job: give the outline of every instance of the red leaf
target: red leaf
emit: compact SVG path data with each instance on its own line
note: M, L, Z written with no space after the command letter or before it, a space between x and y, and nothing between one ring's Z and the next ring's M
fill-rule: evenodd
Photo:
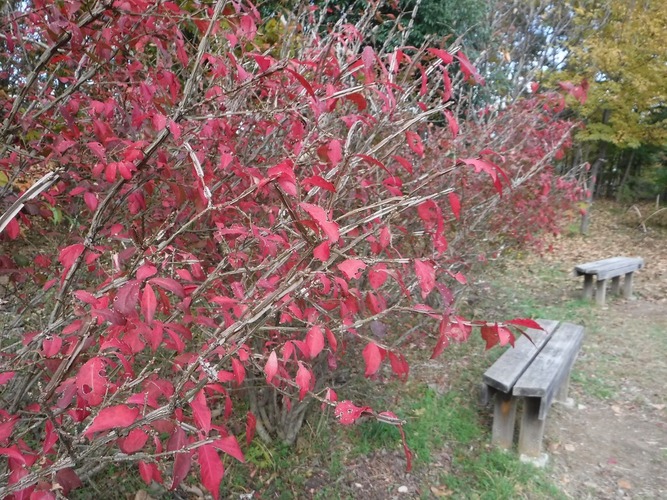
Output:
M363 48L362 52L361 57L364 67L365 73L367 76L371 74L375 60L375 53L372 47L367 45Z
M452 55L448 52L446 50L434 48L428 48L427 51L441 59L444 64L448 64L452 63L454 59Z
M485 325L480 328L480 332L482 337L486 343L486 349L489 349L497 344L501 342L499 326L496 324L492 325ZM503 336L507 339L506 335Z
M164 129L166 127L167 121L166 117L160 113L155 113L152 118L152 124L156 131L160 131Z
M157 302L155 294L150 284L146 284L143 291L141 302L141 309L145 319L148 325L151 325L153 322L154 316L157 306Z
M380 367L382 360L382 354L380 348L374 343L369 343L364 349L362 353L366 366L365 376L368 377L376 373Z
M42 344L43 351L43 355L48 358L50 358L58 354L62 346L63 341L61 337L57 336L53 336L53 337L45 339Z
M14 377L16 372L14 371L6 371L8 372L4 372L0 373L0 385L3 385L9 381Z
M149 283L156 285L161 288L165 290L169 291L181 298L185 298L185 294L183 286L177 281L171 278L158 277L150 279Z
M326 154L328 159L332 166L338 165L342 159L342 147L340 141L334 139L334 140L330 141L326 146Z
M321 328L316 325L309 329L306 335L305 342L308 347L310 355L310 359L314 359L324 348L324 337Z
M208 407L204 391L203 389L198 392L190 403L192 410L195 423L199 429L201 429L207 436L211 428L211 412Z
M212 444L217 448L241 462L244 463L245 459L235 436L228 436L215 440Z
M439 328L439 335L438 340L431 356L431 359L434 359L441 355L444 350L449 344L449 339L451 331L452 326L448 318L444 317L440 323Z
M459 126L453 114L450 110L445 110L444 113L445 117L447 120L450 131L452 134L453 138L456 138L459 132Z
M358 111L362 111L366 109L367 105L367 102L363 95L359 93L352 93L354 94L349 94L344 97L346 98L352 102L357 106Z
M383 163L377 159L371 156L363 154L356 154L355 156L360 158L372 165L378 166L391 175L391 173Z
M386 264L377 264L369 270L368 275L369 283L374 290L379 289L386 281L388 277L388 273L386 271Z
M308 81L301 75L295 71L289 68L286 68L286 71L292 74L299 82L303 86L306 91L314 100L318 100L316 95L312 87Z
M466 80L467 80L472 76L475 82L479 84L484 85L485 83L483 78L479 74L476 69L468 59L466 55L460 50L456 55L456 57L459 61L462 71Z
M392 156L392 158L396 160L408 173L412 174L413 172L413 167L411 162L405 158L401 156L397 155Z
M139 461L138 466L141 477L148 486L154 480L159 483L162 483L161 475L156 463L147 463L143 461Z
M460 218L460 213L461 207L460 200L457 194L453 192L450 192L448 196L449 198L450 205L452 209L452 211L456 219L459 220Z
M118 312L125 316L136 314L136 307L139 302L139 282L136 280L130 280L118 290L114 303L114 309Z
M467 279L463 274L459 272L455 273L450 272L452 271L447 271L449 275L461 284L467 284Z
M539 330L544 330L544 328L538 323L534 320L527 318L517 318L504 322L507 324L529 328Z
M62 492L65 496L72 490L79 488L83 485L81 480L76 473L73 468L66 468L59 470L56 474L56 481L62 488Z
M348 259L338 264L337 263L337 268L349 279L356 279L360 277L362 272L367 266L364 262L358 259Z
M256 428L256 418L252 412L248 412L246 422L246 443L249 447L255 434Z
M277 374L278 368L278 363L276 351L272 351L264 368L264 371L266 375L266 384L270 384L273 378Z
M339 226L334 222L330 221L329 217L324 209L316 205L303 202L298 205L313 218L317 224L327 236L331 243L336 243L339 239Z
M330 248L331 242L328 240L324 241L314 248L313 252L313 256L317 259L323 262L327 261L330 256Z
M443 101L447 102L448 101L452 98L452 83L449 75L447 71L445 69L443 72L443 81L445 89L443 95ZM446 112L448 111L447 109Z
M236 358L232 358L232 368L237 385L240 386L243 382L245 378L245 369L242 363Z
M111 162L106 165L105 170L105 177L106 181L111 183L112 181L113 183L116 178L117 172L117 168L118 164L115 162Z
M157 273L157 268L153 265L149 263L145 263L137 269L136 276L136 280L142 281L153 276Z
M100 160L105 161L106 159L106 153L104 148L102 144L98 142L94 141L92 142L88 142L87 145L88 147Z
M320 176L316 175L315 176L305 177L300 183L308 185L316 186L330 192L335 192L335 186L330 182Z
M296 377L296 382L300 389L299 394L299 400L301 401L305 396L310 389L311 382L312 376L310 371L300 362L298 362L298 369Z
M76 376L76 382L79 393L91 406L97 406L103 401L107 388L107 379L99 374L105 369L106 363L101 357L94 357L84 363Z
M433 266L430 262L418 260L415 260L414 264L416 276L421 288L421 294L423 300L428 296L435 286L435 270Z
M505 327L499 326L498 329L498 334L499 342L500 346L504 346L508 344L514 346L515 338L513 334L509 329Z
M424 157L424 149L421 138L416 132L410 131L406 131L406 138L409 146L412 151L420 157Z
M338 344L337 339L334 334L330 329L326 328L325 330L327 338L327 340L330 346L332 351L335 353L337 350L337 346Z
M449 344L449 339L444 333L440 333L438 340L431 355L431 359L435 359L441 355L444 350Z
M26 464L26 459L22 453L21 453L16 445L9 448L0 448L0 454L12 459L22 464Z
M487 160L479 159L470 158L466 159L461 159L460 161L475 168L475 172L485 171L492 179L495 187L499 194L502 194L502 185L499 180L498 173L502 176L508 184L510 183L509 179L503 170L497 165Z
M406 472L410 472L412 465L412 453L407 444L406 436L404 431L402 425L397 426L401 435L403 448L404 448L404 452L406 457Z
M136 428L131 430L127 436L118 440L118 445L122 452L128 454L132 454L143 449L148 439L148 434L143 430L139 428Z
M335 418L343 425L351 425L365 413L372 414L372 409L369 407L358 407L348 400L338 402L334 411Z
M85 248L83 244L75 244L64 248L61 250L58 259L61 264L62 264L66 271L69 270L76 260L83 252Z
M220 486L224 473L224 466L214 446L209 444L205 444L198 448L198 461L200 468L201 481L204 486L212 495L215 500L219 499Z
M174 460L171 490L176 489L187 475L191 467L192 457L192 450L175 453ZM177 425L174 430L167 443L167 451L176 451L183 450L188 443L187 438L183 429Z
M0 443L3 443L11 434L15 425L18 420L15 416L9 420L5 422L0 423Z
M409 366L405 357L401 354L396 354L390 351L389 350L388 355L390 361L391 367L395 374L402 380L407 380L409 372Z
M17 239L20 234L20 226L16 218L12 218L8 223L4 229L4 231L11 240Z
M84 435L90 439L94 432L104 431L118 427L124 428L132 424L136 420L140 413L139 408L131 408L126 405L122 404L103 408L94 419L92 423L86 430Z
M86 192L84 195L84 201L89 209L94 212L96 209L98 205L98 201L97 197L94 193L90 192Z

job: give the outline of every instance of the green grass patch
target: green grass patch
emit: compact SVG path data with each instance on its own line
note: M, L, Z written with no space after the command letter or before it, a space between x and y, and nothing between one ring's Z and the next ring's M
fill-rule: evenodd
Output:
M495 449L473 449L469 451L462 450L455 456L452 473L442 476L442 481L453 493L452 498L479 499L495 500L500 499L533 498L545 498L553 499L566 498L554 485L550 483L543 472L528 464L522 463L514 454Z
M601 400L608 400L613 399L616 395L616 389L606 381L608 377L603 378L599 376L576 369L574 369L571 374L571 381L575 383L588 395Z

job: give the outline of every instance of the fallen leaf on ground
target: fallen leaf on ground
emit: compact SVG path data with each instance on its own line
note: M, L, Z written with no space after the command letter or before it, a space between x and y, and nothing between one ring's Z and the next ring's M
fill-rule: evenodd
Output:
M618 487L622 489L628 490L632 489L632 484L628 481L624 479L622 479L617 482Z

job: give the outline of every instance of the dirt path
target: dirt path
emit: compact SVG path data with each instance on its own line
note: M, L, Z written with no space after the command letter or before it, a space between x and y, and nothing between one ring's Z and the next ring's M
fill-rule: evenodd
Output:
M571 301L582 285L569 274L576 264L618 255L644 257L647 266L636 277L634 299L628 300L613 298L602 308L584 308L590 316L576 318L587 326L586 338L574 370L570 394L577 401L574 409L555 408L546 428L546 446L551 458L550 473L554 482L571 498L667 498L667 234L659 232L644 233L621 223L622 215L605 210L595 212L590 237L584 238L577 236L560 238L554 242L554 252L542 258L529 258L524 264L527 270L551 269L549 293L536 289L546 284L540 280L529 280L525 291L546 301Z

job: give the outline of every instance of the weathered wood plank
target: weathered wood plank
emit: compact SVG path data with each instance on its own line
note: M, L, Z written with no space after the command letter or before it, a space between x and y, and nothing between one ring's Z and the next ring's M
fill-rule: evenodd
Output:
M626 260L628 257L612 257L614 258L603 259L605 260L593 261L589 262L575 266L575 273L580 274L578 275L594 273L598 269L610 265L615 265Z
M606 279L611 278L635 271L642 268L644 263L642 258L614 257L616 258L606 259L601 261L591 262L575 266L575 275L596 275L598 279Z
M524 335L517 339L514 348L508 348L498 360L484 373L483 378L484 383L502 392L509 392L517 381L540 351L548 340L550 335L558 325L558 321L546 320L538 320L538 322L546 331L530 329L526 331L532 340L532 344Z
M568 376L571 367L582 343L584 331L583 327L568 323L562 323L551 336L547 344L532 361L530 365L515 383L513 390L513 396L536 397L541 399L539 418L544 419L558 389Z

